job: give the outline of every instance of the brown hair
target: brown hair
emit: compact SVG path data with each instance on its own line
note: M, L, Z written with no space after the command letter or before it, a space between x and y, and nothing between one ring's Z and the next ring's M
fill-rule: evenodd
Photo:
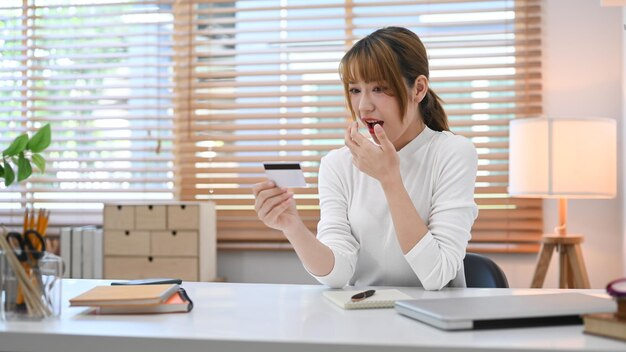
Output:
M386 88L386 94L397 97L402 112L406 113L408 100L407 87L412 88L417 77L423 75L429 79L429 68L426 50L422 42L416 34L407 29L399 27L387 27L378 30L358 41L343 57L339 66L339 73L344 86L344 93L353 118L357 118L355 112L352 108L349 90L349 84L359 81L384 83ZM430 87L419 106L424 123L431 129L437 131L449 130L447 116L442 106L442 101Z

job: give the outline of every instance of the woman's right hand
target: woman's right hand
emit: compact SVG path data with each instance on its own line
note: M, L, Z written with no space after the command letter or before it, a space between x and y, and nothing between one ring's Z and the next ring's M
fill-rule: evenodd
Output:
M259 218L267 226L278 230L285 231L296 226L301 220L298 214L295 201L293 197L293 193L284 188L279 188L271 181L269 180L264 182L255 184L252 188L255 198L255 210Z

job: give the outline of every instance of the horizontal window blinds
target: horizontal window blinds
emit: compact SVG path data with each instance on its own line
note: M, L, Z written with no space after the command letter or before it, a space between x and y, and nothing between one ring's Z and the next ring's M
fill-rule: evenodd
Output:
M337 73L338 60L354 42L377 28L388 25L406 26L420 35L429 50L432 86L444 100L453 131L473 140L481 157L475 197L481 211L474 227L470 250L523 252L536 251L542 227L541 200L509 198L507 194L508 120L541 114L540 1L411 1L265 0L253 1L167 0L5 0L0 3L0 40L3 44L0 61L0 148L18 134L51 123L54 141L46 153L48 170L17 186L0 187L0 223L19 225L25 203L52 209L52 226L100 224L102 202L126 200L214 200L218 205L218 235L221 248L288 248L282 235L261 225L254 212L250 185L263 179L262 161L301 161L310 187L296 190L299 211L313 232L318 221L317 174L320 159L328 151L343 145L343 127L348 115Z
M181 94L175 102L175 152L177 197L188 200L214 200L218 205L218 237L231 248L241 248L261 242L286 241L280 233L266 228L256 217L250 185L263 179L262 161L301 162L310 188L295 191L300 214L314 233L319 216L317 193L317 172L321 157L330 150L343 146L343 127L348 116L337 71L338 60L354 42L377 28L388 25L406 26L420 35L429 50L432 86L444 99L453 132L468 137L475 143L480 158L475 198L480 208L480 215L474 226L470 251L523 252L536 251L542 227L541 200L512 199L507 195L508 169L508 121L541 113L540 16L539 1L277 1L198 1L177 2L174 6L179 43L175 71L176 91Z
M19 133L30 132L48 121L52 128L52 144L44 154L48 162L45 174L36 173L26 182L3 189L0 195L0 222L20 224L24 204L51 209L51 227L101 224L102 202L140 200L173 199L173 111L174 85L171 72L174 64L174 39L171 1L3 0L0 4L0 40L3 44L0 59L0 146L5 146Z

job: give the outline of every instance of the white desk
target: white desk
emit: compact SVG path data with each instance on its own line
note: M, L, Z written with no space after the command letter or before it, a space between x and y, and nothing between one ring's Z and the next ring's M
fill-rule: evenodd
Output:
M88 309L63 307L61 318L53 321L35 322L0 322L0 351L40 351L55 352L78 351L100 352L147 351L235 351L239 352L292 351L454 351L626 351L626 342L582 334L583 325L496 330L445 332L399 315L392 309L362 310L345 311L333 305L321 295L325 287L310 285L271 285L219 283L183 283L195 304L194 310L187 314L120 316L100 316L84 314ZM555 292L559 290L497 289L456 289L430 293L413 287L403 291L415 297L478 296L527 292ZM63 288L64 302L93 286L107 282L91 280L65 280Z

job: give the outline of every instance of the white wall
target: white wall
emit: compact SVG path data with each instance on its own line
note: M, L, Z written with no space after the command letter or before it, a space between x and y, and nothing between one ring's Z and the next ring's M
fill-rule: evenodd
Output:
M626 6L622 10L623 23L622 42L622 98L622 121L626 118ZM624 167L626 164L626 143L624 143L624 139L626 139L626 123L622 122L621 133L622 137L621 141L622 143L622 154L618 157L622 164L622 172L621 177L617 180L621 180L622 190L622 215L624 215L624 211L626 207L624 204L626 189L626 172L624 172ZM623 239L622 248L622 256L623 254L622 263L622 276L626 276L626 216L622 216L622 241Z
M616 119L618 124L618 180L622 180L623 133L622 128L622 73L623 69L622 44L623 31L622 9L618 7L601 7L599 0L544 0L543 5L543 71L544 113L548 118L598 116ZM607 282L624 274L623 265L624 258L623 245L623 182L618 182L618 196L611 200L570 200L568 212L568 232L584 234L583 252L592 287L603 288ZM544 201L544 230L549 233L557 223L558 206L555 201ZM557 272L558 264L555 255L550 267L548 287L557 287Z
M543 18L544 112L547 117L563 117L602 116L618 120L618 130L622 129L623 106L626 102L622 92L622 76L626 63L622 52L623 28L622 9L601 7L600 0L543 0ZM568 232L585 234L586 243L582 247L592 287L602 289L609 280L623 276L626 271L624 255L626 244L623 221L623 181L618 186L618 198L611 200L573 200L569 202ZM313 283L315 282L306 272L293 252L219 252L218 257L218 275L232 282ZM529 287L531 281L536 259L536 254L508 254L504 255L490 255L503 269L507 275L511 287ZM557 223L557 205L552 201L545 201L544 231L550 233ZM558 264L554 255L544 287L558 287ZM622 180L621 165L624 132L618 135L619 180Z

